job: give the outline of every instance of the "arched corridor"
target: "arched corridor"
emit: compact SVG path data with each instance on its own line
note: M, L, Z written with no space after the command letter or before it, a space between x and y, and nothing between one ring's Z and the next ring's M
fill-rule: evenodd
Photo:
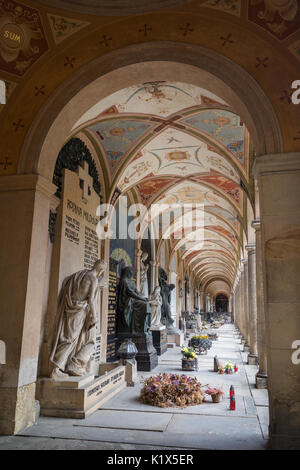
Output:
M104 420L117 419L118 399L133 412L145 412L145 405L132 405L140 386L124 388L142 377L166 371L178 373L181 358L180 349L195 333L203 334L205 324L227 319L207 356L200 356L197 376L201 383L221 381L227 388L226 378L211 374L214 355L239 362L239 374L235 376L239 409L234 419L227 409L228 403L225 399L211 422L204 406L175 413L167 423L164 411L157 415L159 432L179 433L180 426L197 426L196 414L208 417L192 448L224 448L228 443L225 432L220 432L213 447L206 436L225 419L230 427L230 439L239 432L239 419L249 422L249 433L234 448L298 449L300 444L299 373L297 350L299 338L299 144L297 124L300 106L286 102L283 94L297 76L297 59L282 43L276 50L273 36L252 20L255 10L239 11L240 16L198 1L172 2L162 6L162 13L145 10L116 14L115 24L109 26L110 10L98 15L93 4L79 20L78 6L71 14L78 20L66 30L46 2L30 2L48 23L44 46L45 55L23 75L21 65L16 65L19 75L16 79L3 56L5 82L10 84L11 96L1 111L1 134L11 166L0 162L1 258L1 318L0 341L5 347L0 362L0 434L51 437L51 423L61 419L60 439L66 431L71 439L81 439L85 423L98 422L100 410ZM147 440L156 424L150 420L141 440L128 436L129 445L160 447L154 434ZM129 338L136 345L137 372L122 360L120 350ZM163 446L189 448L188 442L167 434ZM195 14L199 25L184 34L176 22L187 14L187 29ZM111 431L110 440L98 435L97 442L123 444ZM277 62L286 72L285 82L280 82ZM166 18L171 32L164 36L162 18ZM216 28L203 37L200 26ZM217 32L228 23L234 33ZM253 54L263 49L264 62ZM145 26L142 32L136 26L137 18ZM3 445L15 445L11 437ZM84 418L80 428L76 418ZM29 103L32 93L37 99Z

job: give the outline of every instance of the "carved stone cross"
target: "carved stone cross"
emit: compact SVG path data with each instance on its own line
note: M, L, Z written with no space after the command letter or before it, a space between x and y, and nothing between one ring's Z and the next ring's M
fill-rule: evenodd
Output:
M88 197L91 193L91 189L93 186L93 178L89 175L88 170L88 163L84 161L84 167L79 166L79 170L78 173L80 181L80 186L82 190L82 198L85 203L87 203L88 199Z

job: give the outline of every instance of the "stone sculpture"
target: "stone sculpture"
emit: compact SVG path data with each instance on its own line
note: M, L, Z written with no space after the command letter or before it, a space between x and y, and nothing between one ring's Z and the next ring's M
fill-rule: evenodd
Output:
M55 365L50 377L55 378L67 376L82 376L87 374L90 370L91 362L95 347L95 339L97 316L97 299L98 289L108 286L104 275L107 265L105 261L100 259L96 261L92 269L85 269L75 273L65 279L62 286L58 301L58 307L56 323L54 330L52 348L50 360Z
M147 273L149 266L148 264L145 264L145 260L146 261L148 257L148 253L144 252L143 252L141 256L140 263L140 293L146 297L148 297L148 284Z
M161 318L162 322L167 328L172 326L174 322L174 321L171 315L170 303L171 301L171 291L175 288L175 284L168 284L167 281L167 275L165 271L160 266L159 268L159 283L161 290L162 303L161 312Z
M162 302L161 291L160 286L157 286L154 290L150 296L149 301L151 308L152 315L151 316L151 329L154 329L164 327L161 323L161 310Z
M118 336L143 336L148 333L151 322L151 311L148 299L138 292L136 285L133 279L134 271L132 267L126 267L122 269L118 291L118 305L117 309L118 319Z

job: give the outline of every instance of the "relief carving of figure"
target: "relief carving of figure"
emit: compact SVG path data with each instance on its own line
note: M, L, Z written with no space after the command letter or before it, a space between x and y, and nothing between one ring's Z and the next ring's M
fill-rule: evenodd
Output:
M104 275L107 265L105 261L100 259L96 261L92 269L85 269L75 273L65 279L62 285L58 301L58 308L56 322L53 337L52 349L50 360L54 367L51 377L56 378L67 376L83 376L90 372L92 358L95 348L96 325L97 321L98 289L108 286Z

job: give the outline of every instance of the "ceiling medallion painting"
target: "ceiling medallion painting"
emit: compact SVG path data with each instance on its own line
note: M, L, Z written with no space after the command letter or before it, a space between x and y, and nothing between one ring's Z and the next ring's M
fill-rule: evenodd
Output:
M298 0L250 0L248 16L250 20L262 27L279 39L284 39L299 29L300 21L300 6Z
M21 76L25 73L32 64L37 61L42 54L47 51L48 47L40 17L38 11L34 9L12 0L0 0L0 68L6 72Z

